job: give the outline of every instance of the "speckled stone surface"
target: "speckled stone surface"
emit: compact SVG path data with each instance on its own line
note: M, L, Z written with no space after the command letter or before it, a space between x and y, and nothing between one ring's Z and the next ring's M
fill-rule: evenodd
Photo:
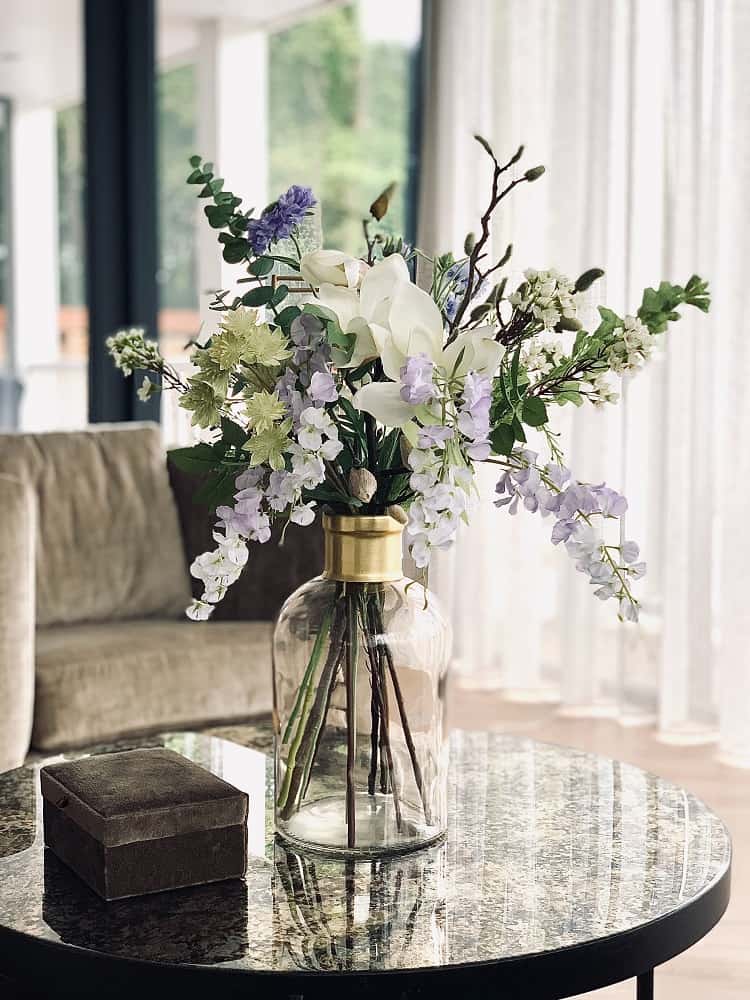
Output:
M723 823L689 792L628 765L573 750L499 734L454 732L451 747L450 826L446 844L385 862L353 864L300 855L273 841L270 726L264 724L213 731L217 735L176 734L137 745L168 745L250 793L249 860L247 879L111 903L102 902L41 845L37 764L0 775L0 925L36 937L122 957L272 971L412 969L495 960L570 946L633 928L680 909L708 890L727 872L731 843Z

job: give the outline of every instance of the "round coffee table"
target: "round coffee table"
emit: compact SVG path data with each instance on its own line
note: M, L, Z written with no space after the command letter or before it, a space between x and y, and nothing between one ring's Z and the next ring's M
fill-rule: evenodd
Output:
M42 845L37 767L26 767L0 775L0 972L43 996L187 996L309 998L393 997L496 996L541 1000L571 996L637 976L639 1000L653 996L653 968L691 946L717 923L728 904L731 845L724 823L688 791L626 764L570 749L500 734L454 732L451 746L450 827L446 844L387 861L348 863L299 854L273 839L271 755L232 741L184 732L137 744L168 745L250 793L249 862L246 879L109 903L102 902ZM233 732L233 740L267 742L268 733L254 729Z

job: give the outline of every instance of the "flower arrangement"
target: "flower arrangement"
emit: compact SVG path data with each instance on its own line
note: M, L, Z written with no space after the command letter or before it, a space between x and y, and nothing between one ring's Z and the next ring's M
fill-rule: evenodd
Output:
M140 397L171 388L207 440L171 453L174 463L207 478L196 498L216 509L215 549L199 556L190 568L204 590L186 611L190 619L206 620L248 562L250 542L267 543L275 526L310 525L321 508L332 515L391 515L377 523L404 525L413 561L426 579L433 552L451 546L477 495L475 464L492 463L498 470L495 505L513 515L521 508L551 519L551 543L563 545L600 600L613 600L623 621L639 618L633 583L646 572L636 543L621 537L626 498L605 484L579 482L566 466L553 420L557 407L613 404L618 398L611 376L634 375L650 357L658 339L684 304L709 309L707 283L694 274L683 287L666 282L645 290L635 315L622 316L602 306L594 328L584 326L583 298L603 272L594 267L573 281L554 270L526 270L518 286L510 288L506 271L513 247L494 260L489 251L492 214L513 190L544 175L541 165L520 172L523 146L506 162L499 162L487 140L475 136L492 163L491 192L476 235L467 235L462 255L431 256L381 231L392 187L375 199L363 227L365 253L359 259L330 248L301 253L298 231L316 202L310 189L293 186L259 214L249 211L198 156L187 182L198 186L208 224L217 230L225 261L243 265L242 290L216 292L217 328L191 350L192 373L184 378L138 330L121 331L108 341L113 358L124 373L145 372ZM333 575L302 588L287 602L277 624L274 649L298 647L291 666L275 655L277 797L276 828L294 841L352 852L432 843L445 830L445 772L441 701L444 665L438 614L412 631L435 638L424 659L398 660L409 646L393 617L393 605L415 614L408 584L388 584L393 577ZM427 677L433 725L412 727L408 678ZM548 453L543 460L526 440L531 429ZM345 743L345 795L330 794L340 780ZM363 723L358 700L364 690L370 705ZM358 687L359 663L366 663L368 684Z
M495 262L488 255L491 219L497 207L517 186L539 180L545 167L533 167L513 177L524 147L502 164L485 138L475 136L492 162L491 192L478 235L467 235L463 255L432 256L371 228L386 215L391 188L374 201L364 225L365 254L359 259L329 248L301 254L296 233L316 201L308 188L293 186L259 214L241 209L241 199L224 189L211 164L193 156L188 184L199 185L208 223L217 230L225 261L244 264L251 288L242 294L219 291L212 305L219 317L218 329L192 351L193 374L184 380L140 330L121 331L109 340L110 353L123 372L146 371L141 398L167 387L176 389L195 426L212 432L211 440L171 453L181 467L212 475L201 497L217 510L216 549L197 558L190 570L204 585L204 594L187 609L191 619L206 619L248 560L248 542L267 543L275 522L309 525L323 506L336 513L379 514L394 510L407 519L406 532L415 565L426 572L433 552L451 545L475 498L474 464L485 461L498 466L497 505L514 515L520 507L552 519L551 543L562 543L601 600L614 599L621 619L638 620L638 605L631 584L646 572L635 541L607 540L603 523L619 519L628 507L624 497L606 485L578 482L567 468L551 421L557 406L616 403L618 397L610 375L633 375L642 367L681 305L709 309L707 283L694 274L683 287L666 282L645 290L636 315L621 316L602 306L594 329L581 325L581 299L603 272L593 267L573 282L555 270L526 270L519 286L510 290L502 273L511 258L512 246ZM310 293L290 305L290 287L272 273L281 270L305 280ZM527 427L540 432L549 452L545 462L526 443ZM425 289L414 282L417 261L430 275Z

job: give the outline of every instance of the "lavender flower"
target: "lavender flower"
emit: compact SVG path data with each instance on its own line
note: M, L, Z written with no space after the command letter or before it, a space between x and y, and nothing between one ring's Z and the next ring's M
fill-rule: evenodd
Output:
M437 390L432 381L434 364L424 352L407 358L407 364L400 369L401 388L400 393L401 399L408 403L415 405L425 404L437 396Z
M637 621L639 608L630 591L630 582L645 575L646 566L644 562L637 563L639 548L635 542L627 541L617 545L607 544L594 525L594 519L620 519L628 508L625 497L604 484L592 486L574 481L565 467L549 463L543 470L536 466L537 453L517 449L511 455L513 466L502 475L496 487L499 498L494 504L499 507L506 506L513 516L521 505L531 512L540 512L543 517L553 514L555 518L550 541L555 545L563 543L577 570L588 575L596 597L602 600L618 599L620 616L623 620Z
M309 398L315 403L333 403L337 401L338 395L334 379L327 371L323 372L316 372L312 375L308 392Z
M307 212L316 202L311 189L293 184L279 199L265 210L259 219L251 219L248 224L248 237L253 251L257 256L266 253L271 245L283 239L287 239L304 218Z
M460 432L469 442L466 452L472 460L483 461L489 457L490 451L489 432L492 385L490 376L470 372L465 376L462 406L460 407L457 425Z
M420 449L426 449L435 448L442 449L446 441L452 439L454 432L452 428L441 425L429 425L419 429L417 444Z

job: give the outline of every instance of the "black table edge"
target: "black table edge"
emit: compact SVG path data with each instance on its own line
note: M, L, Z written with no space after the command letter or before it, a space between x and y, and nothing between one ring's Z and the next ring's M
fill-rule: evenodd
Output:
M303 998L307 1000L340 1000L380 996L384 988L395 997L452 997L459 991L490 990L530 1000L555 1000L598 989L641 975L681 953L705 936L723 916L730 898L731 864L704 892L671 913L631 929L564 948L491 961L400 970L315 972L311 971L259 971L221 966L171 965L92 952L60 942L46 941L0 926L0 971L21 983L27 989L44 990L43 996L108 997L154 997L219 995L223 998Z

